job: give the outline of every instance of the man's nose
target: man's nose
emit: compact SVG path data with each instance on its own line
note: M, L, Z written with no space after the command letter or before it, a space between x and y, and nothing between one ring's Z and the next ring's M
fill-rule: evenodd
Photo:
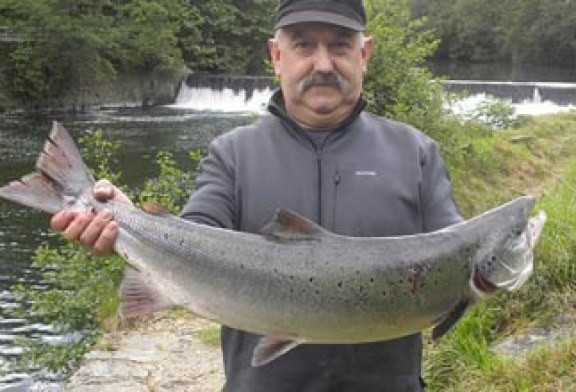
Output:
M334 68L333 59L328 47L324 45L318 45L315 55L315 60L314 65L315 71L320 72L331 72Z

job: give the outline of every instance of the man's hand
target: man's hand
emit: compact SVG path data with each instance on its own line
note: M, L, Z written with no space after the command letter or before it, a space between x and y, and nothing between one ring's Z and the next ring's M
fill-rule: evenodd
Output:
M512 243L508 244L508 249L509 257L503 258L501 262L503 267L500 271L501 273L491 279L491 283L497 287L502 288L508 291L513 291L519 289L531 275L533 271L533 252L546 220L546 214L542 211L535 216L530 218L526 227L518 239Z
M78 242L91 250L95 255L104 256L114 255L114 245L118 235L118 225L113 219L112 211L106 210L100 211L96 214L90 211L75 212L64 210L54 215L51 220L51 227L55 230L61 233L63 237L69 240ZM125 194L106 180L100 180L95 185L93 189L94 197L100 201L113 200L130 204L132 203Z

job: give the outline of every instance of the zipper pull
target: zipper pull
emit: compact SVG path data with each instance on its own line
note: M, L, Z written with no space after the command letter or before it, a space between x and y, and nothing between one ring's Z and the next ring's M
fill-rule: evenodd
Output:
M335 185L339 185L341 181L341 177L339 173L339 171L336 171L335 175L334 176L334 181Z

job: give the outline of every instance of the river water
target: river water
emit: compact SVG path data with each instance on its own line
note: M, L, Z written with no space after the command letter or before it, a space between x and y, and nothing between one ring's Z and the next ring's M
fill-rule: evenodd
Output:
M155 156L160 151L171 151L184 169L191 164L186 152L199 148L205 148L211 139L228 129L253 121L253 115L237 113L215 113L159 108L148 110L129 108L103 110L80 115L42 115L31 117L16 115L0 117L0 184L3 185L33 170L35 160L50 129L52 120L59 120L76 137L87 129L101 128L107 137L120 142L121 146L118 156L118 166L122 173L121 183L137 188L147 179L156 175ZM17 338L23 336L39 336L46 339L59 340L51 326L14 318L7 313L10 308L24 306L15 300L11 288L17 282L31 287L41 285L38 272L31 268L31 256L38 245L49 238L47 216L24 207L0 200L0 391L25 391L30 390L59 391L58 383L45 374L14 373L8 369L8 363L21 355L22 350L16 343Z

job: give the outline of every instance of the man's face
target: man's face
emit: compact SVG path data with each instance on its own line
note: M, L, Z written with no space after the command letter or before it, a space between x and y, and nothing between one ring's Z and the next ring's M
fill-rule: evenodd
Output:
M302 127L313 129L328 129L337 127L348 117L353 110L361 94L363 76L366 71L372 45L371 40L367 39L361 42L359 33L333 25L318 23L302 23L286 27L279 32L276 39L269 42L269 47L276 75L280 78L287 111Z

